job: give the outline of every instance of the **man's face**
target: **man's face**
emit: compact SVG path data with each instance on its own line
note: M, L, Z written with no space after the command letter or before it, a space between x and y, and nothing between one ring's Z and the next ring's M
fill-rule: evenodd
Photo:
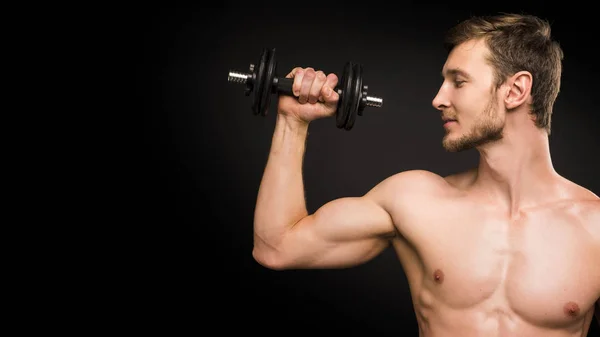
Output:
M504 112L498 92L495 88L494 81L493 69L485 60L488 50L483 40L470 40L456 47L449 55L443 68L442 73L444 80L432 103L435 108L440 110L446 132L442 143L445 149L452 152L462 151L501 139L504 126Z

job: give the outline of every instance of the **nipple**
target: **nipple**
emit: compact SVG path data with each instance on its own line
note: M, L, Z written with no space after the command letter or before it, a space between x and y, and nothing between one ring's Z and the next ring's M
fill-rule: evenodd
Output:
M442 283L444 279L444 275L443 272L439 269L437 269L433 274L433 278L436 283L440 284Z
M579 307L576 303L572 302L567 302L569 303L565 304L564 309L565 314L572 317L576 317L579 313L580 311Z

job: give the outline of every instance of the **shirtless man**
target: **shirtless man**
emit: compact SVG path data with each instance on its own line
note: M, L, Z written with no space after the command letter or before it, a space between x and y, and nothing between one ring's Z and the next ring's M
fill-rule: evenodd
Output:
M280 97L276 124L268 160L258 194L255 212L253 257L263 266L278 270L309 268L345 268L367 262L390 245L394 248L407 277L421 337L517 336L522 337L547 337L586 336L596 311L596 319L600 318L600 200L594 193L562 177L554 170L549 151L549 137L552 108L560 87L562 51L551 39L549 25L538 18L518 15L505 15L489 18L473 18L450 32L448 39L450 51L442 70L443 82L431 104L440 112L446 132L442 144L450 152L474 148L481 154L478 166L468 171L444 177L420 169L398 173L382 181L363 196L341 198L325 204L309 215L305 203L302 167L309 121L334 115L339 93L331 90L339 83L336 75L308 68L295 68L286 76L294 79L293 89L296 97Z

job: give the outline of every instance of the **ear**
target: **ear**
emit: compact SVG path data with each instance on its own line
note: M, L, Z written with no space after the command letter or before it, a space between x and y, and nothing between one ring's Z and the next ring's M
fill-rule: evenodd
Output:
M533 79L531 73L525 71L521 71L516 73L507 80L508 90L504 99L507 110L511 110L519 106L528 101L531 92L532 82Z

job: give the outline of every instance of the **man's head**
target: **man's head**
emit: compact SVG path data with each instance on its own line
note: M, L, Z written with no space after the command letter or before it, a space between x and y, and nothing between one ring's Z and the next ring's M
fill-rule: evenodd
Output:
M482 145L502 138L507 115L519 111L525 111L534 125L550 134L551 117L554 103L559 92L563 54L559 44L551 39L549 22L533 16L513 14L505 14L491 17L474 17L455 26L448 33L445 44L449 53L442 71L444 81L432 103L435 108L440 110L443 118L455 120L445 125L447 132L443 142L444 147L450 151L459 151Z

